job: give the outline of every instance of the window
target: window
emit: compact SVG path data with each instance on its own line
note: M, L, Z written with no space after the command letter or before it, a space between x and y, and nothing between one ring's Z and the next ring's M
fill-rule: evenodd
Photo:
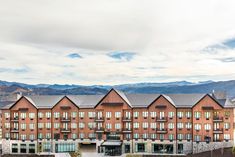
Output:
M72 129L76 129L77 127L77 123L71 123L71 127Z
M178 140L183 140L183 134L178 134L177 136Z
M183 123L177 123L177 128L179 129L183 129Z
M164 130L164 123L160 123L160 130Z
M185 112L186 119L187 118L191 118L192 114L190 111L189 111Z
M157 134L152 134L150 135L151 139L156 139L157 138Z
M164 112L160 112L160 119L164 119Z
M90 122L88 124L88 128L91 129L96 127L96 123ZM101 122L101 124L102 124L102 123Z
M174 139L174 135L173 134L169 134L168 136L169 140L173 140Z
M226 118L228 118L230 115L230 111L225 111L225 113L224 113Z
M183 118L183 112L177 112L177 117L179 118Z
M186 134L186 140L191 140L192 139L192 135L190 134Z
M60 117L60 113L58 112L54 112L54 118L59 118Z
M230 134L224 134L224 140L230 140Z
M51 123L44 123L46 124L46 128L49 129L51 128Z
M195 112L194 113L194 117L197 119L199 119L201 115L201 113L197 111Z
M84 112L79 112L79 116L80 118L84 118Z
M112 124L110 123L106 123L106 128L108 129L112 129Z
M211 125L209 124L205 124L204 126L205 130L211 130Z
M106 118L111 118L111 112L106 112Z
M133 114L134 118L138 118L139 116L139 112L133 112Z
M60 128L60 123L54 123L54 128L56 129Z
M82 122L79 123L79 128L84 128L85 126L86 125Z
M5 138L8 139L10 138L10 133L5 133Z
M195 135L195 141L199 142L200 140L201 142L201 136L199 135Z
M138 133L134 133L133 136L136 140L137 139L139 138L139 134Z
M131 112L125 112L125 117L129 119L131 118Z
M12 153L18 153L18 144L16 143L15 145L13 142L12 147Z
M164 140L164 134L160 134L159 137L160 140Z
M156 113L157 112L150 112L150 116L153 118L155 118L157 116Z
M77 139L77 134L74 133L71 135L72 139Z
M92 139L92 138L96 138L96 135L94 133L90 133L89 132L88 137Z
M100 119L104 116L102 115L103 113L102 112L98 112L98 116L97 114L98 119Z
M210 118L210 112L205 112L205 118L208 119Z
M133 124L133 128L139 128L139 123L138 122L134 122Z
M149 128L148 127L148 123L147 122L143 122L145 123L142 123L142 127L145 129Z
M44 127L44 123L38 123L38 128L40 129Z
M29 137L30 140L34 140L35 138L34 134L30 134Z
M63 112L62 115L63 119L68 119L68 112Z
M142 114L143 117L146 118L148 117L148 112L146 111L145 110Z
M5 128L8 129L10 128L10 123L5 123Z
M20 124L22 130L26 130L26 123L21 123L23 124Z
M51 139L51 133L46 133L46 139Z
M168 116L169 118L173 118L174 116L174 112L168 112Z
M19 126L18 128L19 124L20 123L13 123L13 126L14 130L18 130ZM26 126L25 125L25 127L26 127Z
M85 136L85 134L84 133L80 133L79 136L82 140Z
M121 116L121 112L115 112L115 118L120 118Z
M170 129L174 129L174 123L168 123L168 128Z
M43 118L43 113L42 112L38 112L38 116L39 118Z
M10 118L10 113L9 112L5 112L4 115L4 116L6 119Z
M186 130L187 129L191 129L192 127L192 123L190 122L189 122L185 123Z
M157 127L156 122L152 123L150 123L150 128L152 129L156 129Z
M38 138L41 139L43 138L43 134L42 133L38 133Z
M88 117L90 118L94 118L95 116L95 112L88 112Z
M35 124L34 123L30 123L29 126L30 130L34 130L35 128Z
M121 129L121 124L119 123L115 123L115 129Z
M143 139L147 139L148 138L148 134L146 133L145 133L141 136L143 136Z
M20 117L21 119L25 119L26 118L26 114L27 113L24 112L20 113Z
M29 113L29 117L30 119L34 119L35 117L35 113Z
M230 124L228 123L224 123L224 128L226 129L230 129Z
M51 118L51 112L46 112L46 118Z
M201 130L201 124L195 124L195 130Z
M26 140L26 134L21 134L21 140Z
M71 116L72 118L76 118L77 116L77 112L73 111L75 112L71 112Z

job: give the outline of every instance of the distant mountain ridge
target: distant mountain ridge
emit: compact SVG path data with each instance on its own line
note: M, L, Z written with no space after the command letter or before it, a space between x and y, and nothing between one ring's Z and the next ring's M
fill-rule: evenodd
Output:
M75 85L63 84L65 85L57 84L41 84L33 85L22 83L14 82L0 81L0 96L8 93L12 93L21 92L26 95L69 95L74 94L72 95L81 94L104 94L108 92L111 88L115 88L123 91L127 93L160 93L164 94L171 93L210 93L214 90L219 91L226 91L229 97L235 97L235 80L231 80L229 81L218 81L220 82L209 81L194 83L186 81L182 81L162 83L146 83L124 84L116 85L112 86L108 85L93 85L89 86L81 85Z

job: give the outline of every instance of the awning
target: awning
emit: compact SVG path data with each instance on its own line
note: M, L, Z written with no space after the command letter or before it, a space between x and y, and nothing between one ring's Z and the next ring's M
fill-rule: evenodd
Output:
M121 146L122 142L118 141L106 141L101 144L103 146Z

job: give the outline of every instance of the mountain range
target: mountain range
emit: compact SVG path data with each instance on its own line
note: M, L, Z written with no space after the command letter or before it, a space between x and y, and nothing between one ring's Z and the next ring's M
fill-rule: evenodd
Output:
M160 93L164 94L171 93L211 93L213 90L218 91L226 91L229 97L235 97L235 80L231 80L229 81L217 81L219 82L211 81L207 81L195 83L186 81L182 81L162 83L146 83L124 84L111 86L109 85L98 85L86 86L82 85L56 84L39 84L35 85L16 82L0 81L0 95L4 95L9 94L20 92L26 95L69 95L74 94L72 95L83 94L104 94L108 92L111 88L115 88L127 93Z

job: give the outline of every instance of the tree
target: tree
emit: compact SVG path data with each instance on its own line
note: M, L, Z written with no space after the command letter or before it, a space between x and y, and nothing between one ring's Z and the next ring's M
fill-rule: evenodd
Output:
M82 157L82 154L80 149L80 145L78 144L77 150L75 152L71 152L70 155L72 157Z

